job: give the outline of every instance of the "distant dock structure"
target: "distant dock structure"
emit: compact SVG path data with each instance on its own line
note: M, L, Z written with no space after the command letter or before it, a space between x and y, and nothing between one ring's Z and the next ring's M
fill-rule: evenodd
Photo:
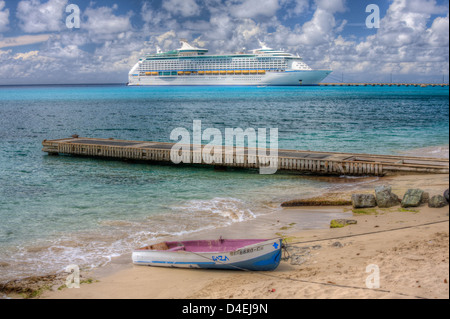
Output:
M449 174L449 159L402 156L347 153L292 150L278 150L277 165L280 172L287 171L295 173L318 175L379 176L401 174ZM51 155L67 155L120 160L129 160L150 163L175 165L171 160L171 150L175 143L169 143L91 138L76 137L72 138L42 141L43 151ZM256 155L247 148L242 148L237 152L238 148L234 147L230 157L230 152L223 151L220 158L215 162L207 163L203 161L201 152L204 146L197 146L189 145L184 163L197 163L217 167L231 167L253 169L258 169L261 163L266 163L273 160L270 156L270 152L261 152L267 156Z
M317 85L322 86L336 86L340 87L361 86L369 87L367 86L377 87L375 86L383 87L387 86L388 87L423 87L421 88L430 87L447 87L450 85L447 83L439 83L441 84L435 83L366 83L357 82L353 83L320 83Z

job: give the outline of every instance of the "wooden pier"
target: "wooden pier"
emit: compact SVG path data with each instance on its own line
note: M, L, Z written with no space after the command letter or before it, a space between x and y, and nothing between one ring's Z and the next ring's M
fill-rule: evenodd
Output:
M341 153L286 150L278 150L277 165L277 170L320 175L380 176L396 174L433 173L449 174L449 159L380 155ZM51 155L57 155L61 154L97 158L103 158L173 164L170 153L174 143L135 141L73 137L72 138L43 141L43 151ZM263 151L260 156L254 149L244 148L233 148L230 154L230 148L222 147L223 151L220 157L209 163L205 162L202 156L202 147L188 145L188 152L184 153L183 163L190 163L215 166L249 168L257 169L265 163L273 161L268 150Z
M319 86L341 86L339 87L346 86L371 86L373 87L378 86L382 87L386 86L391 87L442 87L447 87L450 85L447 83L439 83L441 84L433 83L362 83L359 82L355 83L319 83Z

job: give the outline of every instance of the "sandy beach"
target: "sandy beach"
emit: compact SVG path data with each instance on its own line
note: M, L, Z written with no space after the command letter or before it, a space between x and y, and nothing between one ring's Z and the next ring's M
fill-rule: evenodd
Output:
M146 267L132 266L129 255L116 258L107 266L82 274L81 288L62 288L55 285L39 294L39 298L61 299L70 298L76 299L105 298L122 299L126 298L169 299L239 299L342 298L449 298L449 207L433 208L423 205L417 208L403 209L399 206L387 209L375 208L353 212L351 206L285 208L276 213L264 216L221 229L193 234L182 239L215 238L221 235L226 238L238 238L243 236L251 238L283 236L287 238L291 259L282 261L278 269L272 272L252 272ZM373 182L364 184L356 190L338 194L345 199L353 193L373 193L374 187L381 185L391 185L394 193L402 196L408 188L421 188L432 196L442 194L449 184L448 175L407 175L386 177ZM356 220L357 224L335 229L324 227L320 229L298 230L297 223L301 215L307 213L321 214L326 213L343 213L346 217ZM374 267L379 271L379 288L368 288L366 280L370 285Z
M274 318L304 314L303 300L450 299L449 179L450 159L449 0L348 1L344 0L188 0L134 1L0 0L0 302L62 300L140 300L172 318L210 316L263 315L264 305L270 305L265 317Z

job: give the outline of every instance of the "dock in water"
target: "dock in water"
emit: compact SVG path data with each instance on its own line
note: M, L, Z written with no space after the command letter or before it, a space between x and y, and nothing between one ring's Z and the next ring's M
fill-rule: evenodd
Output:
M398 174L449 174L449 159L402 156L322 152L290 150L278 150L278 156L277 161L278 171L287 171L320 175L378 176ZM61 154L97 158L103 158L173 164L171 157L171 150L175 143L152 142L89 138L72 138L43 141L43 151L51 155L57 155ZM196 149L189 144L190 151L184 155L183 163L190 163L215 166L247 168L252 169L258 169L261 163L266 163L270 156L260 156L248 148L234 148L231 156L225 152L225 147L220 158L216 159L216 162L208 163L203 160L200 147ZM271 154L267 150L264 154ZM242 151L242 153L236 152L236 150Z

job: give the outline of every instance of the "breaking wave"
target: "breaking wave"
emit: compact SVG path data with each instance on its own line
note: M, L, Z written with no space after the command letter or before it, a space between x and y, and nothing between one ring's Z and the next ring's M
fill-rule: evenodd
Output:
M174 209L190 213L191 214L199 214L206 215L210 214L214 216L223 218L229 224L243 221L255 218L256 216L249 208L250 205L241 200L233 198L221 198L217 197L209 200L191 200L187 202L182 206L174 207Z

